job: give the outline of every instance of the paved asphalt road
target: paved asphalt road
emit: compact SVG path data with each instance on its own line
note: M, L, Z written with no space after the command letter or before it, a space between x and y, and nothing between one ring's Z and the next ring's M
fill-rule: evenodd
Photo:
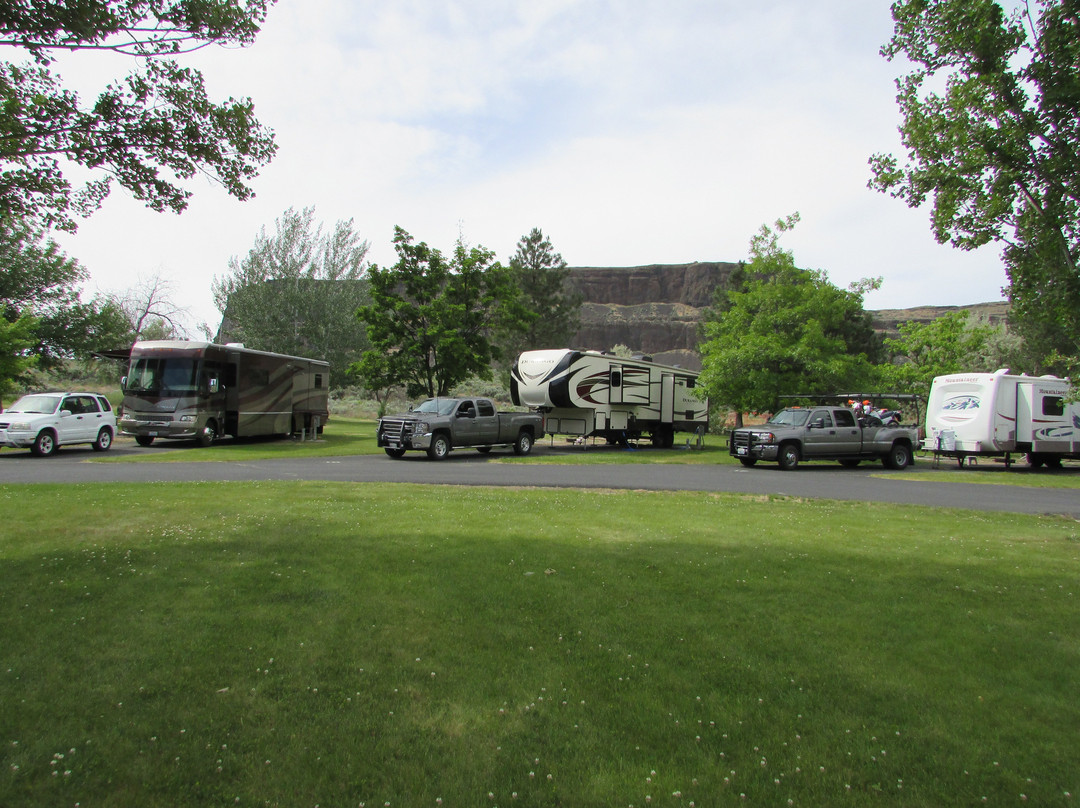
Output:
M762 464L752 469L727 465L549 465L529 462L499 463L500 450L485 456L471 451L456 452L442 462L433 462L417 452L395 461L383 455L263 460L245 462L99 463L89 447L69 447L50 458L34 458L27 452L6 450L0 454L0 486L16 483L147 482L294 480L319 480L349 482L389 482L431 484L714 491L954 507L990 511L1069 514L1080 518L1080 491L1004 485L908 481L874 463L850 470L833 463L803 464L793 472L782 472L773 464ZM115 456L145 451L119 440L110 454ZM1029 473L1025 471L971 470L972 474ZM922 460L915 469L932 470L931 463ZM535 451L539 455L549 450L541 444ZM1080 473L1070 468L1064 474Z

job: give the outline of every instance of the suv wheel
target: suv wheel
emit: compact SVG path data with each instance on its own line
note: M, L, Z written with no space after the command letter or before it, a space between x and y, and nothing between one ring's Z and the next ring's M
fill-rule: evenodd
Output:
M96 439L92 445L92 450L99 452L107 451L111 447L113 440L113 435L110 429L106 428L101 428Z
M49 456L55 453L58 447L55 435L49 430L43 430L36 438L31 448L32 453L36 456L42 457Z

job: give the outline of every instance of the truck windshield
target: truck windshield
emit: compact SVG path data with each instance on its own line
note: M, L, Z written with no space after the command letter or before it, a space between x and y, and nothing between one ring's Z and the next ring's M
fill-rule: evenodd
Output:
M771 417L767 423L775 425L780 425L801 426L805 425L809 415L809 411L800 409L785 409Z
M447 416L452 413L457 403L455 399L428 399L423 402L414 408L413 412L435 414L443 416Z
M179 358L141 357L132 362L127 379L126 392L141 392L165 395L191 394L197 391L197 375L198 363L195 359Z

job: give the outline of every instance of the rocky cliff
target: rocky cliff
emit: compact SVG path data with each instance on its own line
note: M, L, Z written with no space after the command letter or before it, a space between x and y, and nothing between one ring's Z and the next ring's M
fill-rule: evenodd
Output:
M625 268L571 268L568 282L582 294L581 325L570 346L581 349L608 350L623 344L635 353L651 355L656 361L696 369L700 369L700 358L696 351L699 340L699 325L716 289L738 265L726 262L699 262L679 265L653 265ZM951 306L924 306L915 308L870 311L878 330L894 335L899 323L907 321L928 322L951 311L966 309L981 321L996 324L1004 322L1008 311L1007 302L994 302L961 307Z

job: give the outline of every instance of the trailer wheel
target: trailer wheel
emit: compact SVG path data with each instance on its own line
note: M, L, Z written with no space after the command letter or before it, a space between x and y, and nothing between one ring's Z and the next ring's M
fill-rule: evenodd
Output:
M787 471L791 471L797 468L800 458L799 448L795 443L787 443L780 447L777 460L781 469Z
M402 448L398 448L386 447L384 450L386 454L390 457L395 459L399 459L405 455L406 450Z
M428 457L433 460L442 460L449 454L451 447L449 437L444 433L438 433L433 436L432 441L427 451Z
M1043 455L1036 453L1029 453L1027 456L1027 462L1031 468L1038 468L1042 467L1045 461Z
M203 447L209 447L218 439L216 421L210 420L198 434L197 439L198 444Z
M901 470L907 467L911 462L911 452L908 446L902 443L895 443L887 454L882 457L883 464L888 468L896 470Z
M518 436L513 447L516 455L526 455L530 453L533 445L532 435L525 431L521 431Z
M147 447L151 446L154 442L155 438L152 436L138 435L134 438L137 444L142 447Z

